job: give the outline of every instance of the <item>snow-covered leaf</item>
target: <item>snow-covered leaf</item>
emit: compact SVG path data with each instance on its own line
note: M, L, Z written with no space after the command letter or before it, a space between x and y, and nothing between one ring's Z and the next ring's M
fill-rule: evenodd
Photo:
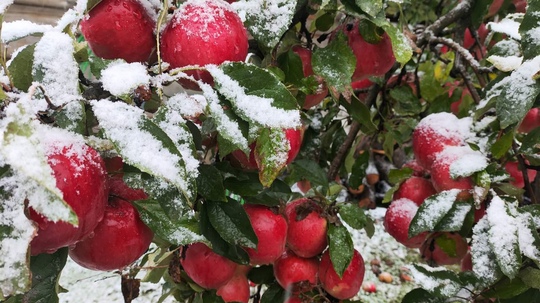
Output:
M258 138L255 150L255 156L259 169L259 178L264 187L269 187L287 163L290 146L288 139L287 139L283 130L279 128L266 128L262 129Z
M488 224L488 242L495 257L496 262L503 273L512 280L517 274L521 265L521 255L519 243L518 224L517 219L510 214L509 206L500 197L496 196L492 200L486 212Z
M239 0L231 4L244 22L248 30L257 41L269 50L275 47L284 33L288 29L294 15L297 2L297 0Z
M84 103L80 101L74 101L68 103L60 109L53 113L53 117L57 126L64 129L83 135L86 133L86 111Z
M428 197L420 206L415 216L411 222L409 229L409 237L415 236L425 231L433 231L437 225L450 211L453 207L457 196L461 191L457 189L453 189L438 193L438 194Z
M195 181L196 175L191 175L192 171L188 171L186 163L182 154L178 149L177 145L159 125L147 118L141 109L126 104L122 102L112 102L107 100L91 101L91 103L96 117L107 138L113 142L117 151L122 157L125 163L137 167L141 171L160 178L169 182L178 188L182 194L182 200L191 205L196 194L196 185Z
M519 32L522 38L521 45L523 50L523 54L525 59L531 59L540 55L540 41L539 37L540 31L540 15L537 13L540 9L540 2L532 0L527 2L527 10L524 16L519 28Z
M457 232L461 231L468 216L473 214L471 213L472 205L469 203L455 203L450 210L437 225L433 231L453 231Z
M540 264L540 237L534 224L534 222L531 213L520 213L517 218L518 227L519 247L522 254L527 257L534 261L536 264Z
M32 35L40 35L44 33L53 29L52 25L44 24L37 24L27 20L16 20L18 21L6 22L2 23L1 32L2 43L6 44L13 41Z
M127 63L122 60L116 60L109 63L105 69L101 71L101 81L104 89L108 91L113 95L123 99L128 97L138 86L147 86L150 80L150 77L144 65L138 62L131 63Z
M443 267L439 267L433 268L423 264L414 264L409 267L415 282L422 286L422 288L434 295L447 298L455 295L461 288L461 283L456 273Z
M345 226L341 225L338 226L333 224L329 224L328 229L329 252L332 263L335 270L337 274L341 277L351 261L354 253L354 248L351 236L349 232Z
M315 74L322 76L328 85L329 86L335 88L339 93L347 90L350 85L351 79L352 76L356 67L356 58L347 43L346 37L343 33L339 33L336 38L331 41L325 48L318 48L313 52L312 59L313 70Z
M11 78L15 87L22 91L27 91L31 85L33 80L32 75L32 68L34 57L35 44L25 46L21 49L14 53L12 58L8 66L8 70L11 76Z
M355 0L356 4L360 7L361 10L365 12L369 15L373 17L376 17L382 9L383 7L383 1L381 0Z

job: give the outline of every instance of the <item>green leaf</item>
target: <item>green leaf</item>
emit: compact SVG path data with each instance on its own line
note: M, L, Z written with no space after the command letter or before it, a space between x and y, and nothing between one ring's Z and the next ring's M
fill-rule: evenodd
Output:
M283 302L284 299L286 295L285 291L278 283L274 283L269 285L269 286L263 294L261 298L261 299L260 303L274 303Z
M361 125L361 130L366 134L371 134L377 131L378 127L374 123L371 117L371 113L369 108L355 96L353 94L350 104L342 98L340 98L340 105L344 106L353 119Z
M421 288L417 288L412 290L404 296L401 302L402 303L442 303L446 302L446 300L441 298L435 297L432 294L425 290Z
M492 154L495 159L500 159L511 149L514 137L514 133L513 131L509 131L500 137L496 142L492 144L490 150Z
M225 193L225 188L223 184L223 178L218 169L213 166L209 165L201 165L198 167L199 173L197 180L197 185L198 193L205 198L209 200L219 201L226 202L227 200Z
M300 56L290 49L289 51L282 54L278 57L278 64L281 69L285 74L285 82L294 84L300 86L304 77L303 68L303 64Z
M141 220L152 229L156 235L176 246L189 244L197 242L204 241L204 238L201 236L198 228L196 219L187 217L178 221L172 221L162 208L157 201L149 200L141 200L132 202L137 209L139 213Z
M344 272L349 265L351 261L353 256L354 250L353 242L349 232L343 225L338 226L331 224L328 227L329 251L331 261L335 270L339 277L342 277Z
M223 239L229 243L235 245L240 245L246 247L253 248L257 248L258 239L251 225L249 218L246 213L241 204L231 198L227 203L210 201L206 201L206 205L207 215L211 224Z
M234 113L232 109L226 109L222 111L222 117L216 119L218 134L217 139L221 158L236 150L241 150L245 152L250 152L247 141L248 135L248 129L249 127L247 122L243 120ZM238 126L237 131L232 130L232 127L226 127L231 123ZM211 114L215 115L217 113L211 111Z
M361 229L365 227L368 220L368 218L365 213L364 209L360 208L356 203L346 203L340 205L339 210L339 214L342 220L350 226L355 229Z
M464 203L458 202L460 203L454 203L451 208L448 212L441 220L434 229L434 231L454 231L459 232L463 227L463 226L473 207L470 203Z
M421 204L415 216L411 222L409 229L409 237L414 237L422 232L435 230L435 228L452 209L457 196L461 190L454 189L452 190L444 191L429 197Z
M489 224L486 214L484 217L480 219L473 229L473 233L471 247L471 255L473 267L476 275L480 280L482 286L486 286L490 285L502 277L502 273L497 263L495 255L489 241Z
M308 159L301 159L295 161L289 165L290 173L287 179L298 181L302 179L308 180L312 186L322 186L325 191L328 186L329 182L327 178L326 173L322 167L318 163Z
M361 10L365 12L372 17L376 17L383 8L383 1L381 0L355 0L356 4L358 5Z
M502 299L509 299L519 295L531 288L525 284L520 278L509 279L505 277L505 278L490 287L487 291L483 293L486 297Z
M374 19L369 19L378 26L384 29L384 30L388 35L391 39L392 49L397 62L401 63L403 65L407 63L411 59L413 54L409 39L405 36L401 30L400 30L393 24L384 18L378 18Z
M102 1L103 0L88 0L85 11L85 13L89 12L89 11Z
M366 175L366 170L369 165L370 153L367 151L363 151L365 152L359 154L354 163L352 169L351 174L349 178L349 186L353 188L358 188L362 183Z
M420 264L413 264L410 268L414 279L417 281L423 281L422 286L424 289L433 295L442 298L449 298L455 295L462 287L461 282L455 272L440 267L438 268L432 268L426 265Z
M17 88L21 91L27 91L33 82L32 69L34 58L35 43L25 47L22 51L18 52L16 56L12 59L10 65L8 66L8 70L14 85Z
M290 145L285 135L285 132L280 128L266 128L261 130L260 134L257 140L255 151L255 158L258 164L259 170L259 178L263 186L267 187L270 186L280 173L282 169L286 166L289 154Z
M400 183L404 181L412 176L414 172L412 168L406 167L402 167L404 168L396 169L391 169L388 175L389 182L392 184L396 184Z
M272 265L260 265L262 266L254 267L249 271L248 276L249 281L251 281L256 284L270 284L275 281L274 273Z
M58 303L59 301L58 295L59 287L58 283L59 281L61 272L66 263L68 254L68 247L59 250L52 254L42 254L32 257L31 260L30 266L32 273L32 288L24 295L23 300L24 302L33 303Z
M57 126L63 129L69 130L82 135L86 135L86 110L83 102L79 101L73 101L75 102L70 102L57 111L55 111L53 115L55 122Z
M540 149L540 128L535 128L523 138L522 143L519 149L519 153L524 154L529 161L531 165L540 165L540 157L539 153Z
M424 109L418 97L414 93L411 87L407 85L399 86L391 90L390 91L390 97L394 99L396 102L393 107L397 114L406 116L407 115L417 115L421 113Z
M325 80L328 86L335 88L339 92L344 92L350 87L351 79L356 67L356 59L350 47L348 46L346 37L343 33L339 32L336 38L331 41L325 48L318 48L313 52L312 61L313 70L315 74L322 76Z
M269 50L275 47L278 43L283 35L287 30L293 18L295 10L297 4L297 0L267 0L250 3L249 8L244 9L246 17L245 25L248 30L253 36L257 42Z
M519 272L518 276L525 285L532 288L540 289L540 270L532 267L526 267Z
M531 59L540 55L540 42L536 39L537 35L536 32L538 29L538 24L540 24L540 16L536 12L540 11L540 2L532 0L527 2L527 10L519 28L519 33L521 36L521 44L524 56L524 60Z

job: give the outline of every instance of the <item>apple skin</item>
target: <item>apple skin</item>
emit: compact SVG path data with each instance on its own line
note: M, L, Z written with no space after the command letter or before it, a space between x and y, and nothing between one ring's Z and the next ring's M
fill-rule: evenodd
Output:
M63 194L63 198L77 215L79 223L78 228L66 222L59 221L54 223L35 211L32 207L27 208L29 217L38 226L37 235L31 240L31 254L36 255L42 253L53 253L59 248L72 245L81 240L93 231L97 224L102 220L107 202L109 189L107 183L107 177L104 163L97 151L88 146L76 147L70 145L66 146L54 147L52 152L47 152L47 159L56 180L56 185Z
M392 202L386 212L383 224L386 231L400 243L409 248L417 248L421 246L427 237L427 232L424 232L411 238L408 235L410 224L415 215L418 210L418 205L412 200L405 198L401 198Z
M228 282L217 289L217 295L221 297L225 302L235 302L248 303L250 296L250 289L249 282L245 274L237 273L231 278Z
M292 251L288 250L279 257L273 264L274 275L278 283L287 291L291 291L292 293L296 293L308 291L313 288L313 286L317 284L317 276L319 268L319 262L317 258L303 258L298 256Z
M413 176L401 183L401 184L398 190L394 193L393 198L395 200L403 198L409 199L416 203L419 207L423 203L425 199L432 195L436 194L436 191L429 179L418 177Z
M413 132L412 141L413 152L418 163L429 171L438 153L448 146L460 146L465 144L463 134L461 134L458 128L459 120L457 117L449 113L440 113L436 114L432 114L422 119Z
M363 282L365 271L365 266L363 258L357 250L354 250L352 260L344 272L342 278L336 273L333 267L328 250L326 250L321 257L318 274L322 287L332 296L338 299L345 300L353 297L358 293Z
M105 214L103 219L94 230L92 235L77 243L74 248L69 251L69 255L75 262L84 267L89 269L106 271L122 269L134 262L146 252L153 238L153 233L148 226L143 223L136 208L128 201L116 198L111 198L105 210Z
M364 79L373 76L382 76L389 71L395 62L395 58L393 52L390 38L386 33L382 34L382 40L375 44L368 43L361 35L358 28L358 21L351 26L346 26L344 31L348 38L348 43L352 50L357 60L356 67L352 77L353 81Z
M250 265L256 265L271 264L282 255L285 250L287 231L287 224L286 220L282 215L274 213L271 209L262 205L244 204L244 208L249 218L258 240L258 244L256 249L248 248L244 248L250 257Z
M461 261L461 270L462 272L467 271L472 271L473 269L472 260L472 256L470 251L470 249Z
M450 167L453 161L457 160L458 155L449 155L442 157L438 157L433 164L431 168L431 177L433 186L437 192L454 189L461 189L461 192L457 196L456 200L461 201L469 199L472 195L472 190L474 186L474 183L471 177L458 177L455 179L452 178L450 174Z
M327 220L322 215L322 208L310 199L305 198L301 198L287 204L285 210L285 216L288 222L287 243L288 248L292 250L297 256L305 258L310 258L319 255L327 246Z
M413 160L409 161L402 166L405 167L412 169L413 171L412 175L418 177L424 177L428 175L429 173L426 169L419 164L414 158Z
M517 187L522 188L525 186L525 183L523 175L520 169L517 161L510 161L506 163L504 167L510 176L512 180L509 182L513 185ZM536 170L527 169L527 174L530 182L534 181L535 178L537 173Z
M460 263L467 253L468 249L467 241L463 237L456 233L446 232L432 234L424 243L420 249L422 257L429 265L436 266L457 264ZM452 241L455 243L455 255L452 256L443 251L441 247L437 243L437 239Z
M220 0L208 0L204 1L187 1L176 10L171 20L161 34L161 54L163 61L169 63L171 69L191 65L203 66L209 64L214 64L218 65L226 61L242 61L246 58L248 50L248 34L240 18L227 2ZM213 86L213 79L208 72L200 70L192 70L185 73ZM187 88L197 88L196 85Z
M180 262L187 275L196 283L200 286L206 289L217 289L226 284L235 274L237 267L236 263L214 252L205 244L201 242L190 244L184 251L184 258L181 258Z
M240 167L246 170L258 170L258 165L255 156L255 141L250 146L250 152L249 157L241 150L236 150L230 153L230 157L232 164L236 166ZM285 135L289 143L290 147L287 158L286 164L290 164L294 160L298 154L300 150L302 143L304 131L303 128L294 129L292 128L290 129L284 129Z
M527 0L513 0L513 5L514 3L516 13L526 13L527 7Z
M123 179L123 167L124 163L122 158L118 156L110 158L104 159L107 170L109 173L108 183L109 187L109 196L113 196L129 201L146 200L148 196L143 189L132 188L125 183Z
M147 62L153 54L156 47L156 40L154 34L155 23L149 15L145 8L136 0L103 0L89 12L89 18L84 18L81 22L81 31L93 52L98 56L105 59L123 59L128 62Z
M526 114L518 128L518 131L522 133L528 133L530 132L534 129L540 126L540 108L532 108Z
M297 45L292 48L293 52L297 54L300 58L302 62L303 70L304 77L308 77L314 75L311 62L312 54L312 50ZM320 81L318 90L315 94L311 94L306 96L303 106L304 109L308 109L319 104L328 94L328 89L324 83Z

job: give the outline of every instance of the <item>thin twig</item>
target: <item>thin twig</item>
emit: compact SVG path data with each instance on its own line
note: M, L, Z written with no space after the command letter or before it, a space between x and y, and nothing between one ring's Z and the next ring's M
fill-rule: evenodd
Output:
M430 43L438 43L443 44L449 47L458 53L471 67L475 72L482 73L489 73L493 72L493 68L489 67L485 67L481 66L479 62L474 58L468 50L456 42L449 38L441 37L436 37L432 36L428 39Z

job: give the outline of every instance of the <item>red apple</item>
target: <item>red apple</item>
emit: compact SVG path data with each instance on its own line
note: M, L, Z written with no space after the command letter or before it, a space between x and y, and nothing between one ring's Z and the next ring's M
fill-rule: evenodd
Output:
M504 0L493 0L493 1L489 7L488 9L488 13L487 17L491 17L497 14L504 2Z
M237 273L231 278L228 282L217 289L217 295L221 297L225 302L235 302L248 303L250 296L250 288L248 280L245 274Z
M244 208L249 218L258 240L258 244L256 249L249 248L245 248L250 258L250 265L256 265L271 264L282 255L285 250L287 231L287 223L285 218L279 214L274 213L270 208L262 205L257 205L245 204Z
M385 32L378 43L372 44L364 40L359 31L358 21L351 26L347 26L344 31L348 38L348 43L352 50L357 60L356 67L352 77L353 81L364 79L373 76L382 76L387 72L388 72L395 62L395 58L393 53L391 41L388 35Z
M518 128L518 131L524 133L528 133L532 131L534 129L540 126L540 108L533 108L528 111L526 115L523 119L521 123Z
M446 150L438 155L431 168L431 177L434 188L439 192L446 190L457 189L461 190L457 197L457 200L466 200L472 196L472 190L474 186L474 183L471 177L462 177L452 178L450 172L450 168L454 161L456 161L462 154L458 153L461 148L453 148L454 151Z
M416 248L420 247L426 238L427 234L426 232L422 233L411 238L408 235L410 224L415 215L418 210L418 205L410 199L402 198L392 202L386 212L384 220L384 226L386 231L400 243L410 248Z
M287 246L297 255L304 258L309 258L320 254L327 246L327 220L322 215L322 208L313 201L306 198L301 198L287 204L285 211L285 215L288 223L287 242Z
M467 241L463 237L456 233L444 232L432 234L424 243L420 249L421 257L429 264L433 266L447 265L458 264L466 256L468 249Z
M301 180L296 183L296 184L298 188L301 192L305 194L306 193L311 189L311 184L309 180Z
M511 178L511 179L510 183L515 186L521 188L525 187L525 183L524 178L522 172L519 168L518 162L516 161L510 161L505 164L505 169L509 174ZM529 180L529 182L533 182L536 176L536 170L528 169L527 169L527 173Z
M414 160L409 161L403 165L403 167L407 167L413 170L413 176L420 177L424 177L428 175L430 173L429 172L425 170L425 168L420 165L417 160L412 159Z
M202 242L200 242L189 245L185 251L183 260L181 258L181 264L187 275L196 283L202 287L208 289L217 289L226 284L235 274L237 267L236 263L212 251L212 249Z
M132 188L125 183L123 179L123 161L121 157L113 157L104 159L109 173L108 183L109 187L109 195L123 199L129 201L134 201L147 199L148 195L144 191L143 189L138 189Z
M470 250L469 250L465 256L461 261L461 271L472 271L472 256Z
M302 62L303 70L304 77L308 77L314 75L311 62L312 54L312 50L297 45L292 48L292 51L296 53L300 58ZM306 96L303 106L304 109L308 109L319 104L328 94L328 89L321 80L318 88L316 94L311 94Z
M66 222L59 221L55 223L35 211L31 206L28 210L29 217L38 227L37 235L31 240L31 254L36 255L42 253L53 253L59 248L72 245L84 238L94 230L103 217L108 197L107 177L104 162L96 150L85 145L80 146L74 145L53 144L47 152L48 163L52 169L58 189L62 192L63 198L72 209L78 217L78 228Z
M291 251L286 251L283 255L276 260L273 265L274 275L277 281L284 289L293 293L303 292L311 290L317 282L317 274L319 267L319 262L317 258L303 258L298 256Z
M239 150L234 151L230 153L232 164L240 167L247 170L253 170L258 169L258 166L255 155L255 142L250 145L250 150L249 159L243 151ZM304 132L302 128L297 129L286 129L284 130L287 141L288 140L290 147L287 158L286 165L290 163L295 159L299 152L301 147Z
M415 129L412 136L412 144L413 152L418 163L426 169L430 170L436 155L448 146L459 146L465 144L465 138L460 121L454 114L444 113L431 114L422 119Z
M424 201L424 200L430 196L435 194L436 192L431 182L427 179L420 177L413 176L406 180L400 185L398 190L394 193L393 198L395 200L403 198L409 199L416 203L419 207Z
M362 284L362 288L365 292L370 293L375 293L377 291L376 286L376 284L372 282L365 282Z
M318 275L323 288L332 296L338 299L345 300L354 297L359 291L364 279L365 269L364 260L358 251L354 250L353 256L351 261L345 270L341 279L335 271L330 258L329 249L322 256L319 267Z
M88 269L105 271L122 269L134 262L144 254L148 248L153 238L153 232L142 221L137 210L128 201L116 198L111 198L105 210L105 214L103 219L94 230L92 234L82 241L78 242L74 248L69 251L70 257L78 264Z
M527 9L527 0L513 0L513 5L514 3L516 13L525 13Z
M190 0L183 3L175 12L171 20L161 34L161 55L163 60L169 63L171 68L193 65L203 66L209 64L220 64L226 61L242 61L246 58L248 49L248 35L240 18L227 2L220 0ZM201 70L191 70L186 73L209 84L213 84L213 79L208 72ZM193 86L188 88L197 88Z
M93 52L98 56L107 59L123 59L129 62L144 62L148 61L153 53L156 46L156 40L154 34L155 23L145 8L139 1L133 0L103 0L90 11L88 17L81 20L81 31Z

